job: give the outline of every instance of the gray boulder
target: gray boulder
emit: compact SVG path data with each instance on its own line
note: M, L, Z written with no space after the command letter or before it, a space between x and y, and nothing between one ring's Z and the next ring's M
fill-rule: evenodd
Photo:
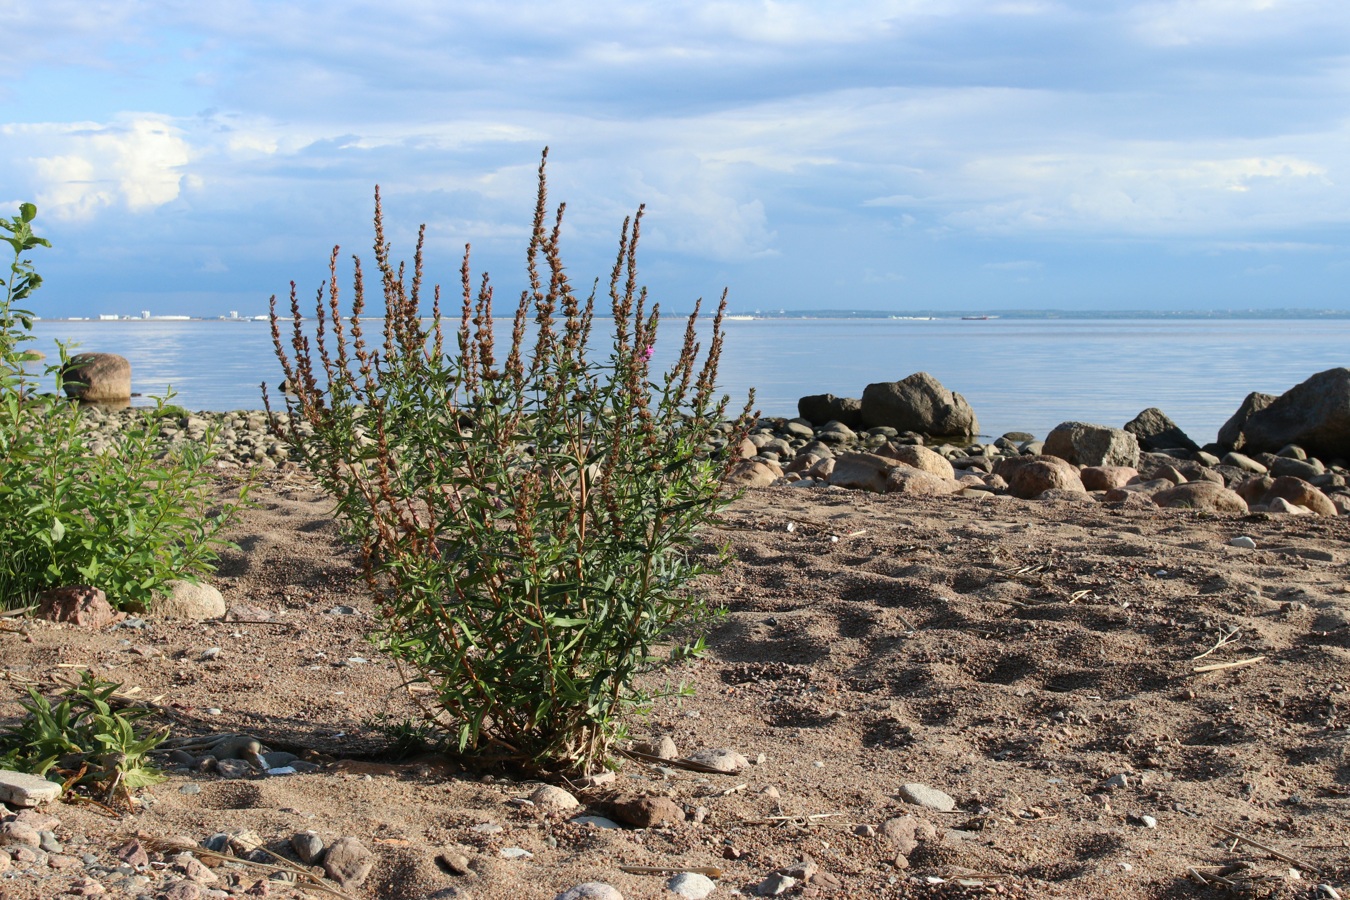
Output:
M799 416L817 426L822 426L834 421L839 422L851 429L861 428L861 400L854 398L843 398L828 393L801 397L798 402Z
M1350 457L1350 369L1340 367L1319 373L1287 391L1264 408L1252 413L1241 428L1241 447L1244 453L1276 452L1289 444L1298 444L1310 456L1325 460Z
M1043 455L1059 457L1075 465L1092 466L1119 466L1138 467L1140 455L1139 443L1134 434L1124 430L1081 422L1064 422L1054 428L1044 442Z
M1199 446L1159 409L1152 407L1144 410L1124 426L1125 430L1135 435L1141 448L1146 451L1182 448L1192 452L1199 451Z
M875 383L866 386L861 401L862 427L890 427L900 431L910 431L932 436L969 438L978 434L978 422L970 405L961 395L948 390L931 374L918 372L900 381Z
M1238 409L1219 430L1215 443L1234 450L1243 448L1243 429L1247 421L1253 414L1266 408L1277 399L1275 395L1253 392L1248 394Z
M129 361L120 355L108 353L80 353L71 357L62 368L61 374L63 387L67 395L88 403L129 403L131 395L131 367Z

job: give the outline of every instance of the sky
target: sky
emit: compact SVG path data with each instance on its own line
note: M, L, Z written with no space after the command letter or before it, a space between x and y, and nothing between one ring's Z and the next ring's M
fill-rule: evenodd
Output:
M24 200L38 204L37 230L54 244L30 255L47 282L29 304L43 317L113 314L258 315L295 280L307 302L324 279L332 246L370 258L373 188L379 184L394 256L410 256L418 225L427 224L427 275L455 295L466 242L476 271L490 271L501 304L520 293L540 153L547 145L550 199L568 202L562 249L574 285L608 274L623 218L645 202L640 275L667 311L728 291L732 311L820 309L918 310L1350 308L1350 6L1343 0L857 0L658 0L535 2L284 0L0 0L7 72L0 84L0 212L9 217Z

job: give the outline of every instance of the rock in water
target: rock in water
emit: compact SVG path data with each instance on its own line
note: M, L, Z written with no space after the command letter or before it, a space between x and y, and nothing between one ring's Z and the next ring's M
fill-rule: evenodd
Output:
M1122 466L1137 467L1139 463L1139 445L1135 435L1125 430L1079 422L1065 422L1055 427L1045 439L1043 455L1058 457L1076 465L1095 466Z
M1246 453L1277 452L1287 444L1298 444L1310 456L1326 460L1347 457L1350 444L1350 369L1341 367L1321 372L1285 392L1263 409L1253 412L1241 428L1242 448Z
M63 367L61 372L63 388L68 396L75 397L83 402L116 404L129 403L131 395L131 366L127 359L116 353L78 353L71 357Z
M828 394L806 396L799 399L798 404L799 416L817 426L823 426L835 420L853 430L862 426L861 400L853 398L841 398Z
M900 381L875 383L866 386L861 401L861 417L863 427L890 427L900 431L911 431L926 435L950 437L972 437L978 433L978 422L970 405L962 396L948 390L931 374L918 372Z

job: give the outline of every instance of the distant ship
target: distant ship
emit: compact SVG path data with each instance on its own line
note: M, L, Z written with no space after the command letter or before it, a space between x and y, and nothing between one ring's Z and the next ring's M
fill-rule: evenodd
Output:
M998 318L997 316L981 315L975 316L962 316L960 319L970 321L983 321Z

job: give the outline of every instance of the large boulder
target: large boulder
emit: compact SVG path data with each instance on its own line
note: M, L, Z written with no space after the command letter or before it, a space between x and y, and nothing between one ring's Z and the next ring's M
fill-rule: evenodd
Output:
M1087 493L1077 468L1058 456L1033 456L1006 457L996 462L994 474L1006 480L1009 494L1020 499L1035 499L1046 491L1059 490L1077 493Z
M61 374L63 387L67 395L88 403L129 403L131 395L131 367L129 361L120 355L108 353L80 353L71 357L62 368Z
M1235 492L1212 482L1204 481L1198 481L1182 484L1153 494L1153 500L1158 506L1166 508L1183 508L1206 511L1240 514L1246 514L1249 510L1247 503Z
M1273 479L1260 502L1268 507L1278 498L1322 516L1336 516L1339 512L1329 498L1315 486L1299 478L1292 476L1284 476Z
M1253 414L1266 408L1277 399L1275 395L1253 392L1247 395L1238 409L1219 430L1216 440L1218 444L1231 449L1243 449L1243 429L1247 421Z
M822 426L834 421L839 422L851 429L861 428L861 400L854 398L843 398L827 393L819 395L811 395L800 398L798 402L798 409L800 417L809 421L816 426Z
M889 471L886 477L885 493L906 494L912 496L948 496L960 490L965 486L953 478L948 478L906 465L900 465Z
M1091 466L1120 466L1137 467L1139 463L1139 445L1135 435L1122 429L1079 422L1064 422L1054 428L1046 438L1042 451L1044 455L1058 457L1076 465Z
M954 469L950 461L940 454L924 446L888 442L876 451L877 455L897 460L910 467L921 470L948 480L956 479Z
M1340 367L1319 373L1287 391L1264 408L1252 413L1241 429L1241 447L1245 453L1277 452L1288 444L1298 444L1310 456L1325 460L1350 457L1350 369Z
M1199 446L1159 409L1152 407L1144 410L1124 426L1125 430L1135 435L1142 450L1151 451L1180 448L1193 452L1200 450Z
M884 493L887 489L887 476L891 470L901 465L896 460L869 453L852 452L842 454L834 458L834 466L828 477L832 486L873 491L877 493Z
M861 401L862 427L890 427L902 432L911 431L926 435L948 437L974 437L978 432L978 422L970 405L961 395L948 390L930 374L920 371L900 381L873 383L865 388Z

